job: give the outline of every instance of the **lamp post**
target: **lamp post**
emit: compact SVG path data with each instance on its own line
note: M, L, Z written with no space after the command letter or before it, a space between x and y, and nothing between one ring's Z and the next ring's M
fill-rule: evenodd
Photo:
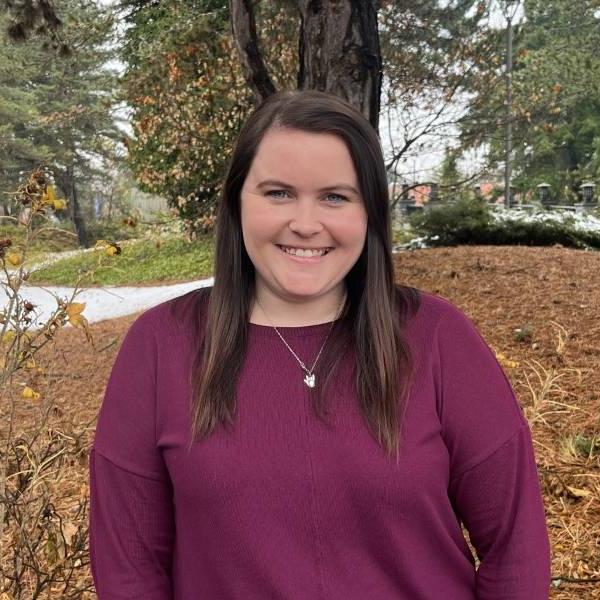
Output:
M596 203L597 199L595 196L595 190L596 184L593 182L584 182L580 187L582 193L583 201L583 205L591 205Z
M546 183L542 183L537 186L538 197L543 206L549 204L550 198L550 185Z
M512 174L513 134L513 55L514 21L522 0L505 0L503 13L506 19L506 56L505 67L506 89L506 127L505 150L505 168L504 179L505 195L504 201L506 209L513 205L511 184Z

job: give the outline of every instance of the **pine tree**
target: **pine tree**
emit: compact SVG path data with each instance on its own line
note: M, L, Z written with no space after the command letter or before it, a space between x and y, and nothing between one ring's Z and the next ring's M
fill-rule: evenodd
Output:
M35 163L43 162L52 172L63 194L69 201L69 216L73 220L81 245L85 246L89 244L80 204L92 182L103 175L105 159L114 159L116 148L123 135L116 125L112 112L117 77L105 65L115 55L111 45L114 22L113 15L107 10L85 0L62 0L59 9L62 21L61 34L73 51L66 57L48 47L45 37L32 36L20 43L11 43L5 39L0 48L0 67L4 66L6 79L9 83L1 93L14 99L12 103L13 108L2 123L3 134L12 140L5 169L0 172L0 186L14 189L14 177L19 177ZM15 108L16 102L20 97L24 101ZM15 75L11 81L10 68Z

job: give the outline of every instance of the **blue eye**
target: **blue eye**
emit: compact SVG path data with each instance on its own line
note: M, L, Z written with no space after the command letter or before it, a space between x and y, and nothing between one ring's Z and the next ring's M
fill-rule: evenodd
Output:
M286 193L287 195L287 191L283 190L273 190L268 192L267 191L267 195L272 195L282 193Z
M329 193L328 198L333 197L335 197L343 201L347 201L347 198L344 196L336 194L330 194Z
M332 197L337 199L335 203L342 202L344 202L348 200L346 196L335 194L328 194L327 199L332 198ZM285 194L289 193L285 190L272 190L267 192L267 195L278 198L280 198L283 196L277 196L277 194Z

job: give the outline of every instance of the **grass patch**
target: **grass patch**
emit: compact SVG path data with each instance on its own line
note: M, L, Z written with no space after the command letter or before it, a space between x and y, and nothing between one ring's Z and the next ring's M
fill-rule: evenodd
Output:
M58 252L76 249L78 245L77 235L69 229L59 226L42 226L38 230L34 230L36 236L29 242L28 253L28 257L41 256L49 253ZM12 240L12 245L11 249L18 250L22 250L24 246L26 230L24 226L18 226L10 223L0 222L0 239L8 238Z
M132 240L122 245L122 254L112 257L102 256L102 266L97 269L93 277L87 277L82 282L82 286L99 285L125 285L147 283L166 283L212 276L213 266L214 243L214 236L201 236L192 244L178 237L163 238L158 248L155 240L148 239ZM99 251L92 251L58 261L31 274L27 283L41 285L73 285L80 273L94 268L98 266Z
M600 435L591 437L581 434L577 434L573 439L572 443L575 450L578 455L588 458L590 458L595 455L600 455Z

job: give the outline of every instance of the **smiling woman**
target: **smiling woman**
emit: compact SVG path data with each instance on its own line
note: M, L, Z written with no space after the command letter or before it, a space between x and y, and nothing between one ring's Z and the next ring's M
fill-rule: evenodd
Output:
M359 185L351 156L345 143L336 135L279 127L267 132L261 141L241 191L241 224L245 248L255 268L255 301L250 316L250 322L265 325L275 322L281 325L308 325L332 321L345 294L345 277L360 256L366 239L367 213L361 196L356 189ZM349 194L341 199L331 191L348 190ZM286 189L271 190L274 185ZM274 198L273 192L285 194ZM314 251L328 249L327 253Z
M385 165L377 134L360 113L339 98L315 90L277 93L256 108L242 128L226 175L218 212L214 285L155 306L135 321L122 344L107 387L90 456L91 499L90 534L91 563L99 600L266 600L439 600L547 600L550 578L549 544L529 427L502 368L472 322L457 308L439 296L395 283L391 247L390 209ZM480 562L478 569L461 527L465 526Z

